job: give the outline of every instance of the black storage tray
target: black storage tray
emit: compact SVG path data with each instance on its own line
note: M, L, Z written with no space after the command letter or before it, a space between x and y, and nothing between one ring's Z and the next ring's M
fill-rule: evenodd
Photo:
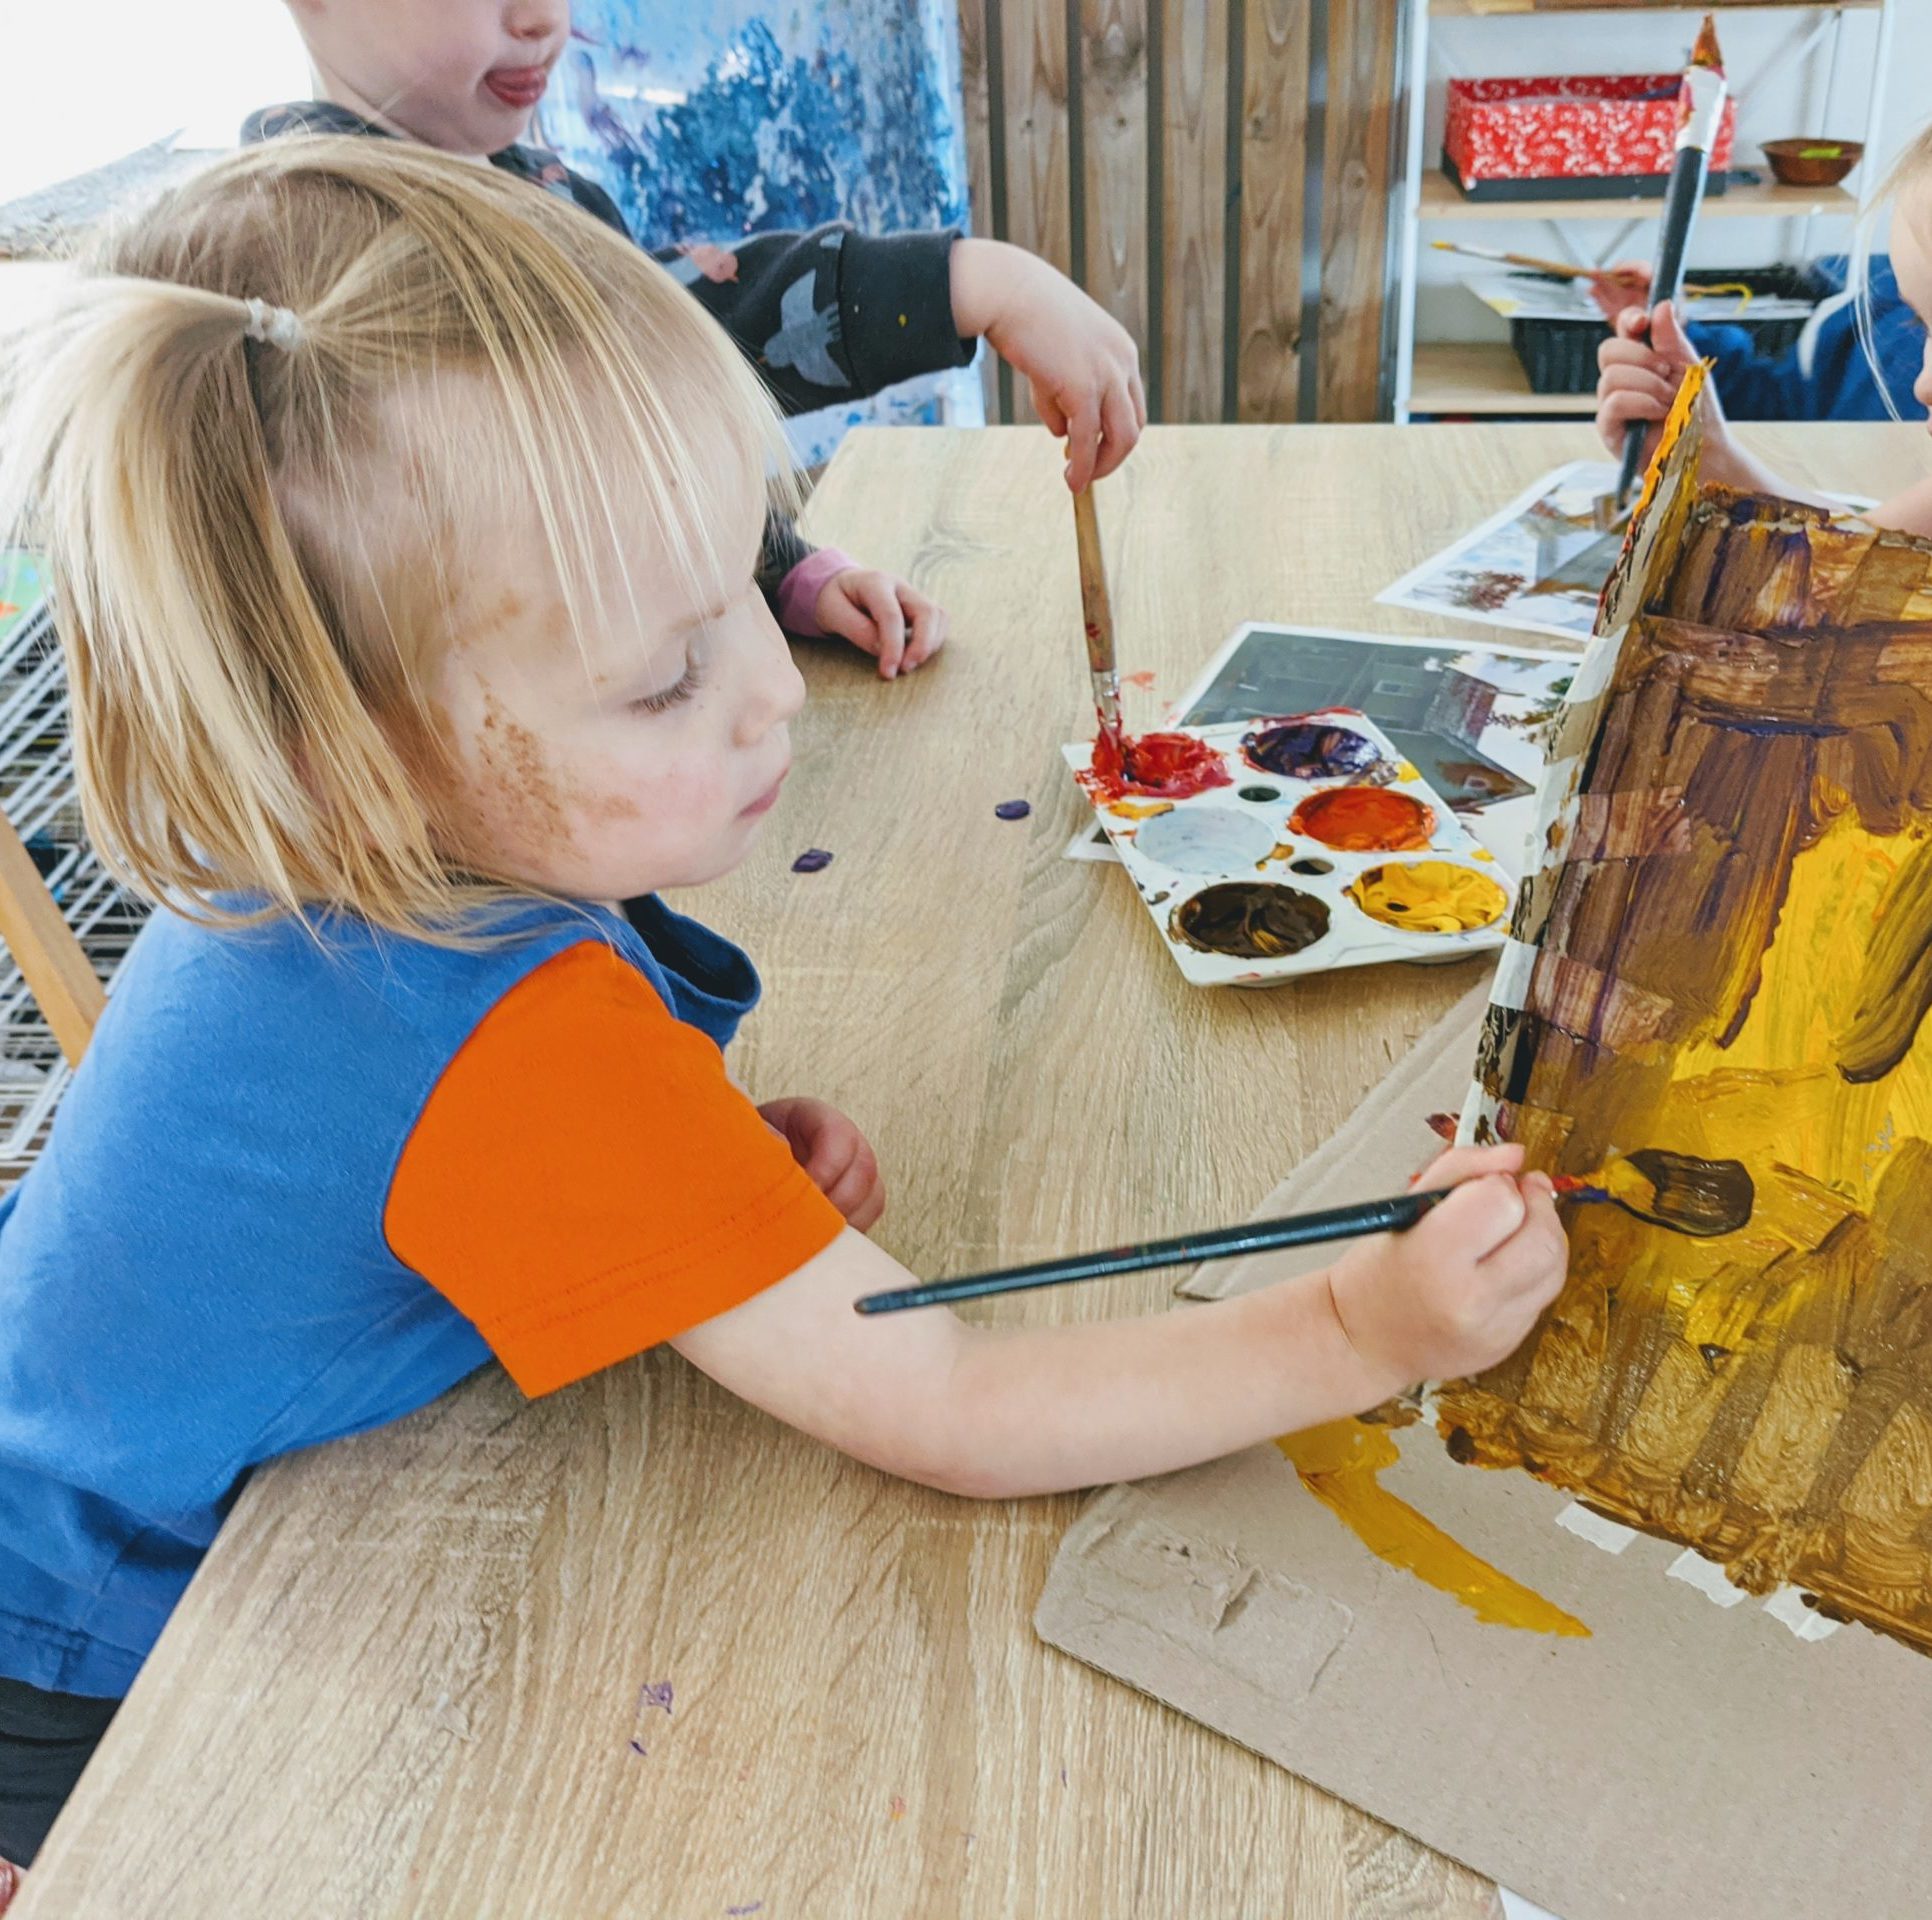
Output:
M1610 328L1598 320L1518 317L1509 321L1512 346L1526 374L1531 391L1538 394L1575 394L1593 391L1598 377L1597 352L1600 342L1609 336ZM1740 284L1765 297L1808 299L1815 304L1829 292L1813 268L1786 266L1748 269L1698 268L1691 277L1696 284ZM1755 321L1748 306L1725 322L1751 329L1759 353L1778 353L1794 343L1806 323L1805 315Z

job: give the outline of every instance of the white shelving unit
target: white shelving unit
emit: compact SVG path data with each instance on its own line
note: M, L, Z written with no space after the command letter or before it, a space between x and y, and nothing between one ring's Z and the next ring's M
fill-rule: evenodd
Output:
M76 787L67 685L49 604L28 571L13 564L14 556L0 551L0 601L11 591L22 596L3 617L8 626L0 645L0 807L29 851L94 970L104 983L111 981L148 910L106 873L84 840ZM0 944L0 1188L12 1185L39 1150L72 1073L11 952Z
M1550 252L1550 234L1565 257L1602 265L1621 255L1662 210L1661 199L1615 198L1471 202L1462 196L1424 149L1431 87L1441 79L1431 45L1431 17L1511 17L1529 42L1542 24L1587 14L1627 16L1685 10L1635 0L1583 6L1566 0L1404 0L1409 8L1404 132L1405 154L1397 253L1398 297L1392 387L1394 420L1437 414L1523 414L1581 417L1594 413L1593 395L1534 394L1508 343L1416 341L1416 308L1421 256L1428 227L1449 222L1496 222L1506 229L1498 242L1516 251ZM1863 141L1869 155L1878 149L1895 0L1825 0L1813 6L1777 0L1715 0L1719 22L1731 14L1770 13L1813 15L1809 34L1776 64L1821 59L1825 62L1823 96L1829 102L1838 73L1844 17L1851 12L1877 14ZM1738 183L1705 201L1699 218L1787 218L1806 222L1796 252L1808 253L1809 223L1816 218L1849 219L1859 212L1858 198L1843 188L1807 189L1777 185L1767 178L1756 186ZM1552 71L1557 65L1525 51L1519 71ZM1749 166L1747 137L1740 136L1738 164ZM1739 93L1747 97L1754 76L1739 79ZM1845 128L1818 130L1851 138Z

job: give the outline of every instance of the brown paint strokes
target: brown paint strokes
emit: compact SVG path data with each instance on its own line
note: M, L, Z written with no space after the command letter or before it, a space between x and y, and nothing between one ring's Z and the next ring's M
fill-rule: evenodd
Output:
M1294 1466L1304 1487L1358 1536L1373 1554L1454 1598L1486 1623L1564 1637L1590 1637L1590 1628L1569 1613L1480 1558L1380 1484L1380 1474L1398 1462L1398 1445L1386 1429L1351 1418L1276 1439L1275 1445Z
M1589 1182L1626 1155L1634 1178L1693 1162L1734 1163L1753 1190L1741 1224L1739 1174L1678 1188L1676 1219L1644 1218L1620 1205L1571 1209L1567 1287L1521 1350L1485 1375L1440 1391L1440 1424L1478 1464L1525 1466L1630 1525L1697 1549L1749 1592L1801 1588L1830 1616L1859 1620L1932 1652L1932 1032L1932 543L1829 520L1821 511L1696 485L1697 422L1688 415L1647 496L1606 596L1595 693L1567 709L1551 759L1572 772L1541 868L1522 889L1513 935L1539 949L1525 986L1488 1013L1478 1063L1478 1132L1522 1141L1532 1165Z

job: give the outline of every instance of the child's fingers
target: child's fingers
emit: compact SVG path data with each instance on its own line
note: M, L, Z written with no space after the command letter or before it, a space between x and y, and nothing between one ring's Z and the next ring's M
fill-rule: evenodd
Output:
M1067 432L1068 462L1065 471L1066 484L1076 493L1085 489L1096 476L1096 466L1100 453L1102 413L1100 399L1090 392L1081 399L1070 421Z
M1068 417L1051 390L1037 380L1031 383L1031 394L1035 410L1048 433L1055 439L1067 438L1069 427Z
M1440 1250L1453 1250L1460 1259L1474 1263L1483 1260L1516 1233L1526 1217L1528 1203L1509 1174L1501 1171L1464 1180L1411 1231L1411 1239Z
M855 583L856 597L871 621L877 641L875 649L880 676L894 679L900 669L905 648L906 629L895 583L881 575L867 574Z
M1128 382L1138 430L1144 431L1148 423L1148 409L1143 379L1137 364Z
M1615 323L1618 335L1625 340L1638 340L1648 335L1650 324L1650 314L1647 308L1640 304L1625 309L1618 317Z
M949 629L949 618L945 611L930 601L908 589L902 593L901 600L910 618L910 628L902 669L909 671L923 664L944 645Z
M1650 338L1653 348L1680 371L1694 361L1696 355L1680 322L1675 303L1666 300L1653 310Z
M1102 406L1100 454L1095 473L1096 478L1106 477L1117 469L1132 451L1141 431L1132 393L1126 381L1117 379L1109 384Z

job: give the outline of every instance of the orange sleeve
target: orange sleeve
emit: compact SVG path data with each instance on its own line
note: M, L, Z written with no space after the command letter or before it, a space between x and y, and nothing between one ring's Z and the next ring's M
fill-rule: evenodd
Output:
M471 1320L524 1393L538 1396L621 1360L739 1304L824 1250L845 1223L726 1074L718 1045L671 1013L649 981L598 941L571 946L527 975L486 1015L442 1074L402 1151L384 1212L389 1247Z

